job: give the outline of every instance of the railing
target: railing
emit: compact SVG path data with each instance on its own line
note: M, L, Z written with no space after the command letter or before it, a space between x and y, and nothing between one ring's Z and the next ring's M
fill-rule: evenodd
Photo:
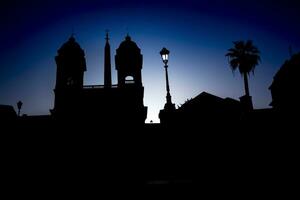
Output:
M133 80L125 80L125 84L134 84L136 82Z
M101 89L106 87L103 85L85 85L84 87L83 85L83 89ZM119 86L117 85L112 85L111 88L116 88Z

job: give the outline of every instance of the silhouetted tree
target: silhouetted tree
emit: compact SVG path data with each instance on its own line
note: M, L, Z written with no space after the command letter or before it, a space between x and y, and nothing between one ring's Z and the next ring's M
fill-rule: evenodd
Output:
M240 73L243 75L244 79L244 83L246 96L250 96L249 92L248 79L248 75L252 72L254 73L255 68L259 63L261 61L260 56L260 52L256 46L254 46L252 40L247 40L249 41L237 41L232 43L234 43L234 47L229 49L227 55L226 53L226 57L228 57L230 66L233 71L234 71L239 68Z

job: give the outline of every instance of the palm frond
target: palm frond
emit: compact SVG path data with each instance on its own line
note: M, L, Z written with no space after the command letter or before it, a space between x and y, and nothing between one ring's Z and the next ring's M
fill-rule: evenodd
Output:
M254 73L255 67L261 62L260 53L260 52L257 47L253 45L253 41L251 40L247 40L246 42L242 41L237 41L233 42L234 46L233 48L230 48L225 56L228 57L228 61L231 69L234 71L239 68L240 73L243 74L249 74L250 72Z

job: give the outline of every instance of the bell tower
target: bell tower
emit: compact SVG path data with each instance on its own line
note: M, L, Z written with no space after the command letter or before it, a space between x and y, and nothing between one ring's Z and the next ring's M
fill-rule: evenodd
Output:
M61 48L58 50L58 54L55 58L55 59L57 66L56 89L71 89L69 88L76 89L74 88L81 89L83 86L83 79L84 71L86 71L86 67L85 56L84 52L79 45L75 40L74 36L72 35L67 42L63 44Z
M118 116L125 120L130 124L144 124L145 120L147 116L147 107L145 107L143 102L144 94L144 88L142 82L142 70L143 56L140 49L135 42L132 41L129 35L127 35L124 40L116 51L115 62L118 78L119 104L121 113Z
M128 34L125 39L120 45L116 52L115 60L117 73L118 75L118 86L121 87L131 84L132 85L138 86L142 86L142 74L141 74L143 58L140 48L136 45L136 43L132 41L130 36Z
M56 85L54 90L55 94L55 98L54 107L53 111L57 114L60 113L68 113L73 112L74 106L78 103L76 103L79 99L80 92L83 87L83 77L86 70L86 64L84 51L82 50L80 46L75 40L74 36L72 35L67 42L63 44L61 48L58 51L58 53L55 59L57 66L56 81Z

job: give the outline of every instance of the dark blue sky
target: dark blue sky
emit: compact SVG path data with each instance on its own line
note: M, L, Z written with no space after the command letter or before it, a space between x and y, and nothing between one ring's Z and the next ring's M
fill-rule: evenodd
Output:
M145 103L149 108L148 120L158 121L158 111L163 107L165 100L165 84L163 66L159 54L160 49L165 46L171 51L169 65L171 93L174 102L178 105L204 91L223 97L231 97L237 99L244 94L242 77L237 73L233 75L224 56L228 48L232 47L232 41L252 39L261 51L262 63L258 66L254 76L250 77L250 91L256 108L268 107L271 97L268 88L276 71L289 56L289 45L296 53L300 48L300 2L287 0L283 1L258 1L210 0L160 1L115 1L78 0L68 1L61 0L27 1L19 1L13 0L8 3L0 3L0 20L1 24L0 39L0 104L15 104L19 99L24 102L24 112L28 114L47 114L53 106L56 67L54 59L57 50L69 37L74 29L76 39L85 51L87 62L87 71L85 75L85 84L103 84L103 54L105 29L110 29L112 55L116 54L115 50L128 32L141 49L144 56L143 81L145 88ZM116 82L116 73L114 72L112 81Z

